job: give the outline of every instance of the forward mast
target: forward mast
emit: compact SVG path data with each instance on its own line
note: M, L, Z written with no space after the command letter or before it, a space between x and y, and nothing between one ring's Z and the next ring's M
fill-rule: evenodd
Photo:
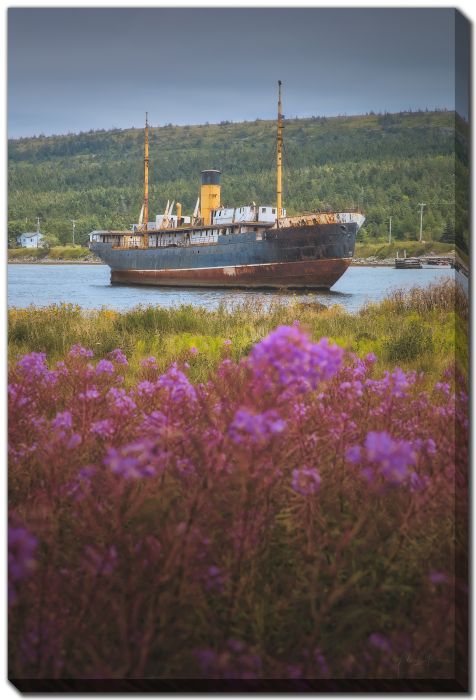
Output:
M282 83L280 79L278 82L278 106L277 129L277 169L276 178L277 190L276 197L277 217L276 221L278 227L279 225L279 220L282 216L282 161L283 139L283 117L282 113L281 90Z

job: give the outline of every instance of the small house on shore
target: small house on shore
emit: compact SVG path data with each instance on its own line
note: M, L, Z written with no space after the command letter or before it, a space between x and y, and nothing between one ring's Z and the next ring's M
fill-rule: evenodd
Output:
M44 238L43 234L38 231L34 232L29 232L23 233L17 237L17 242L21 247L26 248L35 248L42 247L44 244L43 240Z

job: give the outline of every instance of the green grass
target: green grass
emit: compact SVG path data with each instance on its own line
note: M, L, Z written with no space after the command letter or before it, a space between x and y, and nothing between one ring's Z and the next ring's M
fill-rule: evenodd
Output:
M48 257L53 260L80 260L86 258L90 256L90 252L87 248L80 246L56 246L58 247L51 247Z
M8 260L17 260L35 258L39 259L44 258L47 254L47 249L43 248L17 248L13 249L8 249Z
M45 248L17 248L8 250L8 260L35 259L45 259L57 261L63 260L67 261L71 261L87 259L91 256L89 249L79 246L54 246L49 249Z
M427 255L427 254L434 253L438 255L446 255L455 252L455 246L450 244L439 242L399 241L391 244L381 242L375 243L361 243L357 242L355 252L355 258L363 258L374 257L381 260L389 258L396 258L397 250L402 258L405 250L408 257Z
M100 358L116 347L122 348L131 360L128 374L131 380L136 376L141 358L154 354L163 370L176 360L190 362L190 376L196 381L205 381L227 353L236 360L246 355L254 344L280 324L290 324L297 318L314 339L326 336L359 355L374 352L382 369L397 366L425 371L434 379L455 361L455 345L457 341L463 363L467 355L464 329L467 321L467 299L457 289L458 321L459 334L456 339L455 288L450 281L427 288L395 293L381 303L369 305L353 315L338 306L327 308L315 303L308 303L297 300L287 305L277 300L268 308L253 300L232 307L223 305L212 311L190 305L172 309L160 307L140 307L121 313L107 309L87 311L73 305L55 305L43 308L32 306L26 309L10 309L9 314L9 359L13 360L22 354L33 351L45 351L52 362L61 359L72 345L79 343L94 350L95 357ZM226 339L233 341L228 351L224 345ZM199 352L192 356L189 349L194 345Z

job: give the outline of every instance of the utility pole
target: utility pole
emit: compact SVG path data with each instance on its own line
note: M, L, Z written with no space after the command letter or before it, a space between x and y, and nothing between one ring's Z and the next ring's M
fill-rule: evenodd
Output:
M389 219L389 244L391 244L392 240L392 216L390 216Z
M70 220L72 224L72 234L73 248L75 244L75 230L76 220Z
M282 105L281 96L281 88L282 84L281 80L278 80L278 106L277 129L277 172L276 189L277 225L279 228L279 220L282 216L282 155L283 135L282 137L283 125Z
M41 217L37 216L37 234L41 233L40 232L40 218ZM38 249L39 245L39 235L37 235L36 242L37 240L36 246Z
M143 246L148 248L149 244L148 232L149 210L149 135L148 112L146 112L145 115L144 149L144 203L143 226L144 233L143 240Z
M421 243L422 239L423 217L423 208L427 205L424 203L419 203L418 205L420 208L420 231L419 240Z

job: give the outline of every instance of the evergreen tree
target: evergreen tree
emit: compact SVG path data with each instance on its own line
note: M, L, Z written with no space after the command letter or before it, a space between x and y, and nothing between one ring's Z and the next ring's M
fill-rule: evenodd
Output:
M449 221L447 221L444 226L443 233L440 240L445 243L454 244L455 242L455 229L453 224Z

